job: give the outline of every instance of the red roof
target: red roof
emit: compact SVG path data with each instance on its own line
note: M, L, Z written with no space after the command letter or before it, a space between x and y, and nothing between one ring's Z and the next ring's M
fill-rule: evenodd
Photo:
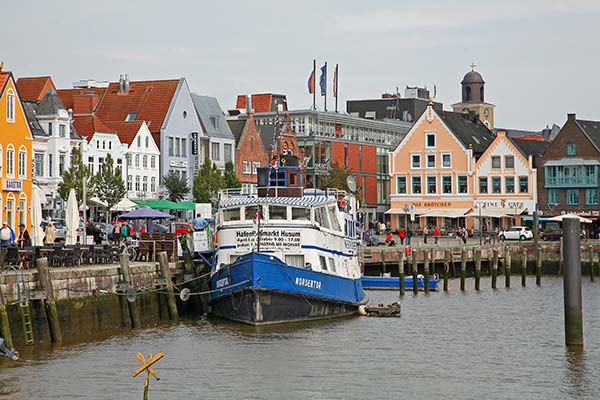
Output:
M6 83L10 77L10 72L0 72L0 95L2 94L2 90L3 90Z
M520 136L513 138L516 139L522 140L537 141L544 141L544 140L543 136L539 135L533 135L529 136Z
M73 89L61 89L57 90L57 94L67 110L70 109L74 110L74 96L91 95L98 95L100 99L106 90L106 88L75 88Z
M129 122L121 121L115 121L107 122L106 125L110 126L116 131L121 142L130 145L133 141L139 131L141 126L145 122L141 120L137 120Z
M99 104L96 111L96 115L102 119L108 121L124 121L129 113L137 113L136 120L144 120L151 132L159 132L163 124L179 83L179 79L174 80L140 81L130 82L130 90L126 93L119 93L119 83L117 82L110 84Z
M86 136L89 144L95 132L110 133L117 133L115 129L109 127L96 116L79 116L73 118L73 124L77 132L81 136Z
M264 94L253 94L251 98L252 100L252 109L256 112L271 112L272 93L266 93ZM238 95L236 105L236 109L246 109L246 95Z
M27 77L19 78L16 83L19 94L22 99L39 101L42 100L50 88L57 90L50 76L44 76L42 77Z

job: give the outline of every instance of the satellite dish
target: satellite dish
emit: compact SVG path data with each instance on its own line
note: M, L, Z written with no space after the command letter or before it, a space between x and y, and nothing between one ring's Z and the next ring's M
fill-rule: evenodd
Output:
M179 294L180 299L185 302L186 301L190 298L190 290L189 288L185 288L181 290Z
M129 286L126 290L126 297L129 302L134 302L136 298L137 294L135 289L133 287Z
M350 192L354 193L356 190L356 182L354 177L350 175L350 176L347 177L347 186Z

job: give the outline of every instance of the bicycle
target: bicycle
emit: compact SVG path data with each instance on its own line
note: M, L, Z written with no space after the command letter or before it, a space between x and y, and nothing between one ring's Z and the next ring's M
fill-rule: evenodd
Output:
M137 245L133 243L131 237L126 237L122 242L120 246L120 254L125 253L127 253L129 261L134 261L137 257Z

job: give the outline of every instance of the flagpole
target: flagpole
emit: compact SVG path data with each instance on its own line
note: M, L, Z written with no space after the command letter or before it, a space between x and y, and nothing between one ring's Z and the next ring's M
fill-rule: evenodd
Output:
M313 89L313 110L316 110L316 59L314 59L313 62L313 85L312 83Z
M334 74L335 80L335 111L337 114L338 110L338 99L339 95L338 91L339 73L338 67L339 65L340 64L336 64L335 71L335 76Z
M324 105L324 110L326 113L327 109L327 62L325 62L325 88Z

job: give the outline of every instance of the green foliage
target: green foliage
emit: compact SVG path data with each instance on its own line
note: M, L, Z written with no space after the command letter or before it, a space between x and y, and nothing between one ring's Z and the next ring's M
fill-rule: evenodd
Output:
M162 177L162 185L166 190L169 194L168 198L170 201L177 202L183 200L190 191L187 181L174 171L169 171L166 175Z
M333 188L341 190L349 191L347 184L347 177L352 175L352 171L342 168L336 161L332 166L329 174L320 176L319 184L319 188L324 190L328 188ZM357 192L360 190L357 188Z
M77 148L73 148L71 152L71 167L63 172L62 176L63 180L59 185L58 192L63 200L67 201L71 188L75 188L75 193L78 201L83 200L83 186L84 178L86 181L86 193L87 199L95 195L95 179L92 175L90 170L83 162L81 149Z
M209 158L206 158L200 169L194 179L193 190L193 194L194 198L197 203L206 203L211 202L215 206L218 191L226 188L226 179L216 165L211 162Z
M236 175L235 171L235 167L232 161L228 161L225 165L224 177L225 181L225 188L241 188L242 185L241 182Z
M116 170L113 165L114 161L109 153L104 163L101 167L99 174L95 177L96 181L95 187L98 198L108 204L108 209L110 209L116 204L123 199L126 193L125 183L122 178L121 168L117 167Z

